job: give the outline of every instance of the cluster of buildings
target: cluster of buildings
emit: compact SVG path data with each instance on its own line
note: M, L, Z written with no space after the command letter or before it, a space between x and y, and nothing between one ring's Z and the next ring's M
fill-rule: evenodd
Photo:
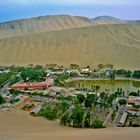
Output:
M7 91L8 92L3 94L2 93L3 98L7 100L7 102L9 102L8 106L6 105L2 107L5 108L9 108L7 109L16 108L20 108L24 110L29 112L30 114L34 116L38 114L43 107L45 100L48 100L43 96L39 96L42 95L50 95L51 98L52 96L52 101L54 100L61 95L63 96L67 96L75 94L75 89L73 88L68 88L54 87L53 85L54 79L49 77L47 77L45 81L46 82L23 82L21 81L15 84L10 86ZM16 94L13 94L9 92L8 91L9 90L17 91L19 95L17 97ZM34 94L29 94L31 93L36 93Z
M26 95L21 95L23 94L19 95L15 97L11 100L11 102L13 106L14 107L18 107L22 106L22 105L30 100L30 97Z
M129 96L127 103L127 107L126 105L128 111L130 112L130 111L134 113L135 112L140 112L140 97L138 96ZM139 114L140 116L140 113Z
M16 96L9 94L12 96L8 97L10 96L7 97L7 96L2 97L6 99L8 103L6 103L0 106L0 110L3 111L7 111L15 108L19 108L25 110L23 111L28 111L31 115L36 116L34 115L38 115L38 114L42 108L43 107L43 103L42 100L33 99L28 95L20 94L17 96Z
M30 97L29 96L20 94L21 95L15 96L11 94L10 93L6 94L2 94L2 97L8 102L2 105L1 106L1 110L9 110L15 108L21 107L23 104L27 103L30 99Z
M133 123L133 126L135 122L137 124L134 125L140 125L140 122L138 121L134 122L136 121L134 120L140 120L140 97L138 96L129 96L128 101L127 99L126 110L123 111L122 115L118 124L118 126L125 126L126 122L128 126L132 125ZM134 118L130 120L129 118L128 120L128 117L132 117Z
M73 88L69 88L55 87L50 87L47 92L49 92L47 93L53 97L58 97L59 95L66 96L74 95L76 92L77 91Z

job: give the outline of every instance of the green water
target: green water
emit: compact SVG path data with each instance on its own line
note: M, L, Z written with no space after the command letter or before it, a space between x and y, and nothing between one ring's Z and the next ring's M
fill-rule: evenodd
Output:
M123 90L125 92L129 92L127 91L132 92L132 91L134 92L138 92L136 91L140 90L140 82L136 81L124 80L81 80L77 81L73 81L68 84L70 85L68 86L73 87L77 89L84 89L91 90L96 88L94 87L99 87L98 90L100 92L107 90L110 92L113 92L118 90L118 88Z

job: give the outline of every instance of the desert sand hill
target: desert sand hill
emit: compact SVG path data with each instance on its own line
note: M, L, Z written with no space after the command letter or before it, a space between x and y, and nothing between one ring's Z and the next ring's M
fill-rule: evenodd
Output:
M0 24L0 38L5 38L15 36L27 35L28 34L45 32L50 31L55 31L67 29L79 27L91 26L101 24L118 24L127 23L127 22L120 19L115 18L108 16L103 16L97 17L93 19L90 19L86 17L77 16L63 15L52 15L50 16L44 16L31 18L27 19L23 19L12 21L1 23Z
M0 140L66 140L94 140L101 140L105 139L110 140L130 140L134 139L135 140L139 140L140 135L139 130L140 132L140 128L110 128L95 130L97 129L79 129L73 128L63 127L59 125L59 122L53 121L51 122L39 117L32 117L25 113L27 112L17 111L11 112L0 112Z
M4 38L8 37L17 36L25 35L33 33L38 33L50 31L54 31L66 29L78 27L81 27L94 25L93 21L92 20L85 17L81 17L65 15L56 15L52 16L47 16L37 17L26 19L22 19L8 22L2 23L0 23L0 38Z
M0 40L0 64L10 65L13 64L21 65L34 64L42 64L44 65L48 63L57 63L63 65L68 65L72 63L76 63L80 65L92 65L101 63L105 64L109 63L113 64L117 67L120 67L134 69L140 69L140 60L139 62L140 54L140 24L110 24L108 25L101 25L86 27L76 28L59 31L54 31L35 34L8 38Z
M95 17L92 21L93 21L95 25L106 24L125 24L130 22L128 21L119 19L114 17L108 16L97 16L99 17ZM134 21L133 20L133 22L134 22Z

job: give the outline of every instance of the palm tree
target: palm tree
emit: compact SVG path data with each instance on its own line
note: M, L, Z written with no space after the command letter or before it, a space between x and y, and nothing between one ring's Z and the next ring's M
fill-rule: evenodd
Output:
M70 68L73 69L79 69L79 65L77 64L70 64Z
M99 71L101 69L103 69L104 65L103 64L99 64L98 67Z

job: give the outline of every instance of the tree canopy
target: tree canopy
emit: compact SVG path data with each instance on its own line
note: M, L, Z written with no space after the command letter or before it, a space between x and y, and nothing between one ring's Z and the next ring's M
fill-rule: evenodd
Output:
M29 68L21 72L21 76L24 81L36 81L40 82L40 81L44 80L44 78L46 75L45 71L31 68Z

